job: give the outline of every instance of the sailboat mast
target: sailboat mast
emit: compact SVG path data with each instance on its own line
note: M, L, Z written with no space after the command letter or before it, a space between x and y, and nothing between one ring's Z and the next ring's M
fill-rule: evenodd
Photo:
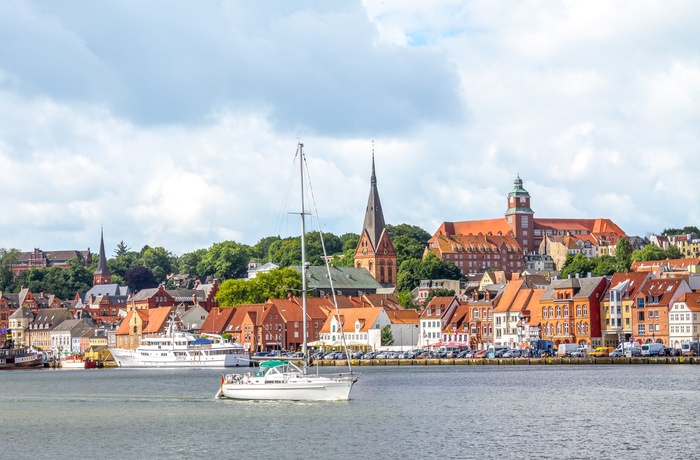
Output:
M307 334L307 284L306 273L307 269L306 264L305 241L305 219L304 196L304 166L303 143L298 143L299 152L300 174L301 206L301 210L300 214L301 220L301 263L302 267L301 271L302 275L302 303L303 341L302 350L304 358L304 370L308 365Z

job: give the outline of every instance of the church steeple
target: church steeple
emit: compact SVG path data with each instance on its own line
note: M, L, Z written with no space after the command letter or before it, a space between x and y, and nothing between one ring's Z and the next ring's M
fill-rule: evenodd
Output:
M385 228L385 223L381 204L377 187L377 182L375 169L374 148L372 154L371 186L366 211L363 227L363 231L368 233L372 247L376 250L379 239Z
M101 238L99 256L98 265L93 275L93 285L111 284L111 274L108 268L107 263L104 246L103 230L101 227Z
M374 147L372 153L372 165L369 196L362 230L355 254L355 268L365 267L378 282L386 286L396 286L396 254L387 232L377 185L374 154Z

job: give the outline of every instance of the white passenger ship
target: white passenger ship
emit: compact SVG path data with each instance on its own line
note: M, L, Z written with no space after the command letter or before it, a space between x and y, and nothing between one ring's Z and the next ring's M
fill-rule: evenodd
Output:
M173 368L180 367L207 367L220 368L227 367L248 366L250 362L249 355L242 344L235 342L227 342L220 335L212 334L202 334L198 336L188 332L177 331L158 337L150 337L142 339L141 344L134 350L115 348L109 348L118 366L123 367Z

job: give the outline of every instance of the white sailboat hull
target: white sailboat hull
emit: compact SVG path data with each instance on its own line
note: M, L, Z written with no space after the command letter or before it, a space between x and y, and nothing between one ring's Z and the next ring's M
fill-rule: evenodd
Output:
M348 400L355 378L345 377L336 379L324 377L309 376L308 378L291 379L285 383L271 383L259 382L222 384L221 395L226 398L241 400L280 400L303 401L327 401Z
M132 368L210 368L241 367L248 366L250 362L248 355L243 353L237 354L226 354L206 356L201 355L193 356L177 356L171 351L160 353L159 356L145 356L141 354L136 350L114 348L110 350L118 366Z

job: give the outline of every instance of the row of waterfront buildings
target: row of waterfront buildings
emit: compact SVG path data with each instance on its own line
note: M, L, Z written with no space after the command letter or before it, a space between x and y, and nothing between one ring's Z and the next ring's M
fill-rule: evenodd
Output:
M641 238L628 236L609 218L573 219L535 218L529 194L518 176L507 198L507 208L503 218L456 222L443 222L431 237L425 250L458 267L466 278L478 281L470 283L442 280L425 280L414 292L422 310L403 310L394 296L397 273L397 256L385 225L373 160L370 191L360 238L354 256L354 268L332 268L333 284L341 299L341 315L336 318L327 296L331 289L325 274L311 267L308 279L316 297L310 301L307 320L308 341L326 345L338 344L341 325L354 345L375 348L381 345L379 330L389 325L396 346L428 346L452 342L478 349L492 345L527 346L538 340L590 345L613 345L623 340L660 341L673 347L698 335L695 295L697 258L700 254L700 240L690 236ZM111 283L102 239L93 289L66 302L44 293L32 293L23 288L18 294L0 293L0 327L19 343L47 344L54 322L41 315L48 310L66 309L73 320L81 320L104 332L110 346L135 347L141 337L162 332L167 311L177 310L185 328L214 333L227 333L254 351L273 348L296 349L301 342L302 315L297 299L271 300L264 304L239 306L234 309L220 308L215 300L218 280L198 284L192 289L169 290L161 286L132 293L125 287ZM633 250L648 244L676 245L688 259L633 266L634 273L560 280L555 277L567 255L581 253L589 257L615 254L615 247L620 238L627 238ZM33 266L66 266L72 257L90 263L90 251L63 251L45 252L37 249L21 255L13 270L16 274ZM431 289L448 286L455 290L455 297L439 297L423 304Z
M134 349L143 337L162 335L173 312L177 313L179 327L195 331L228 335L251 351L300 350L304 320L307 324L307 341L314 346L328 348L342 345L342 338L350 347L377 349L382 347L382 328L388 328L393 338L393 347L457 346L482 349L493 345L526 348L540 340L594 347L601 345L611 346L630 341L662 343L679 349L684 342L699 340L700 276L696 274L700 259L633 263L633 272L597 277L591 276L549 280L542 276L526 274L498 283L488 283L497 276L485 276L483 282L470 284L453 296L432 298L419 310L404 309L393 294L361 293L337 296L338 314L329 295L309 298L305 319L299 298L271 299L264 303L225 308L197 302L197 292L187 301L177 302L172 292L161 287L132 297L120 310L112 325L94 323L89 308L44 307L31 309L24 306L16 309L10 316L9 333L15 341L44 348L68 348L81 353L86 346L99 345ZM204 292L216 288L216 284L199 290Z

